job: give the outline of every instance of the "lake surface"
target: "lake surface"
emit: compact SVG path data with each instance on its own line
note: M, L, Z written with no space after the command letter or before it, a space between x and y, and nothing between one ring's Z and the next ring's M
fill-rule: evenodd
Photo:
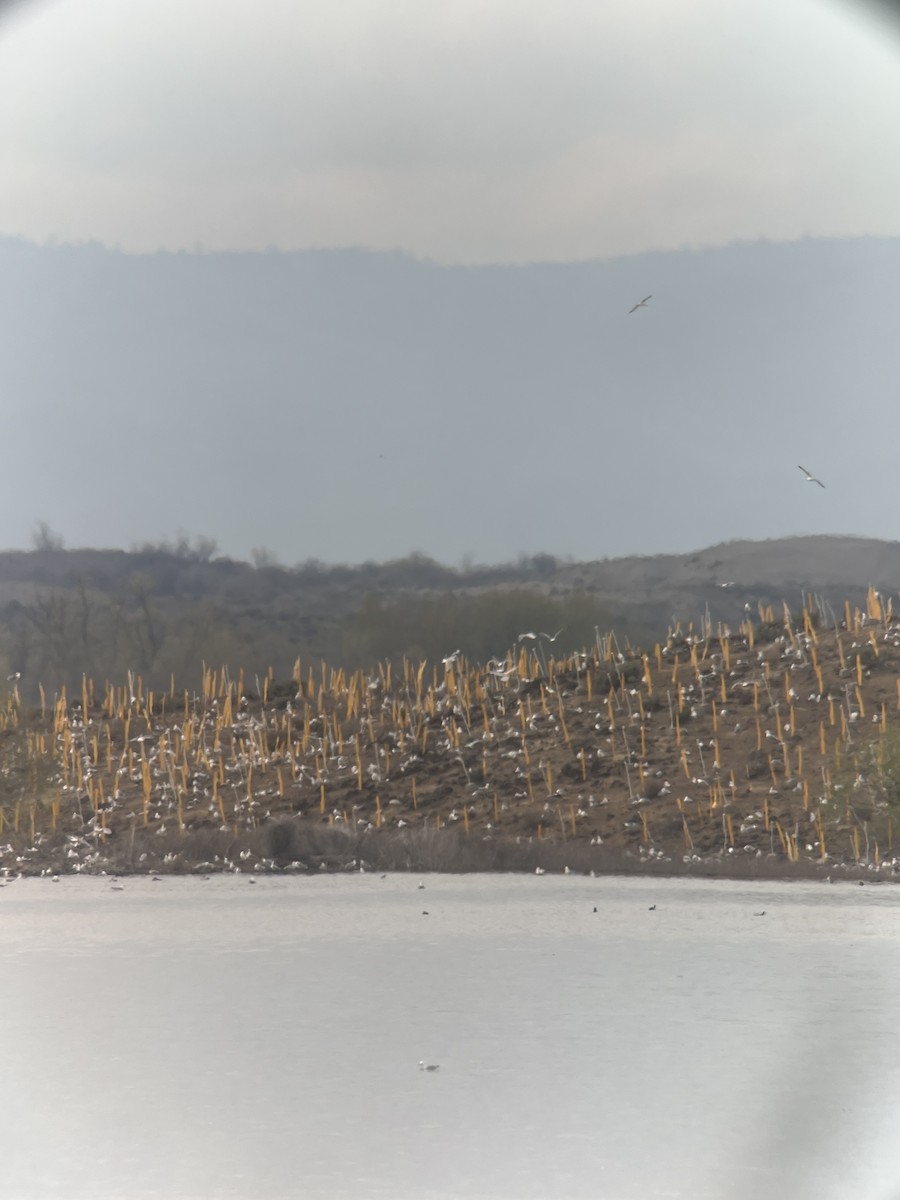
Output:
M404 1200L586 1198L605 1200L900 1197L900 1068L896 1047L900 1013L900 891L887 885L765 884L535 876L424 876L359 876L314 878L127 879L121 892L104 879L20 880L0 890L3 1118L0 1122L0 1195L21 1198L347 1198ZM437 1073L418 1070L419 1059L440 1065Z

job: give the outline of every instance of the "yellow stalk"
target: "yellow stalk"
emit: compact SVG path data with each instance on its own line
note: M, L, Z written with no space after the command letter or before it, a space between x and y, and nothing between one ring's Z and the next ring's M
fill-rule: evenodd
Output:
M689 831L687 820L684 814L682 812L682 821L684 841L686 849L690 851L693 851L694 846L692 838Z

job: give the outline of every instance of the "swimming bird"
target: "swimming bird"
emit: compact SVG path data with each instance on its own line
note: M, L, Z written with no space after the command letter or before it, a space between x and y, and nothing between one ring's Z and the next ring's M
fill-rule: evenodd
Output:
M652 294L646 297L641 301L633 306L629 311L628 315L629 315L641 307L647 307L648 301L652 298Z
M418 1063L420 1071L435 1072L439 1071L439 1064L426 1064L422 1059Z
M825 485L819 479L815 477L804 467L798 464L799 468L804 475L807 482L815 483L824 489Z
M654 911L656 908L656 904L650 905L648 911Z

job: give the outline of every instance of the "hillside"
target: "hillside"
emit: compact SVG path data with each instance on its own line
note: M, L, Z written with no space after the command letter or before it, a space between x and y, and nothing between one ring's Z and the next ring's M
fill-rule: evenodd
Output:
M870 868L892 871L900 789L900 628L887 601L870 588L862 608L845 604L835 620L814 600L801 610L763 608L737 626L677 627L642 654L606 634L581 652L562 653L548 634L523 634L504 656L478 664L455 652L437 665L409 660L368 671L346 671L297 660L290 680L207 670L197 691L152 691L133 673L116 685L91 682L29 711L12 682L0 719L0 834L6 871L360 869L449 869L696 870L746 874Z
M503 566L452 569L419 555L389 563L331 567L311 561L293 569L215 558L211 539L132 551L54 550L0 553L0 674L20 673L22 697L35 703L39 682L52 692L60 686L80 687L81 678L122 679L129 670L140 674L148 688L168 688L173 675L184 687L198 687L204 664L254 675L271 667L277 678L289 677L296 657L350 670L388 660L428 658L433 664L457 648L475 660L501 656L524 630L562 631L562 644L579 650L613 628L622 640L651 645L671 623L727 622L735 628L747 610L785 601L796 610L808 594L838 613L845 598L862 605L869 583L888 595L900 587L900 544L864 539L814 537L756 543L732 542L690 554L569 563L544 554Z

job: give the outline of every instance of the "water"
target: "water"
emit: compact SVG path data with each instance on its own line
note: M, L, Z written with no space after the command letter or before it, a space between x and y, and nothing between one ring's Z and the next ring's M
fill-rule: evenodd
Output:
M352 1198L527 1200L563 1197L617 1200L783 1197L886 1198L900 1196L900 1071L895 1050L900 991L900 892L891 887L457 875L390 878L364 877L127 880L122 892L100 879L22 880L0 891L3 1120L0 1124L1 1195L22 1198ZM417 1070L420 1058L441 1065L435 1074Z

